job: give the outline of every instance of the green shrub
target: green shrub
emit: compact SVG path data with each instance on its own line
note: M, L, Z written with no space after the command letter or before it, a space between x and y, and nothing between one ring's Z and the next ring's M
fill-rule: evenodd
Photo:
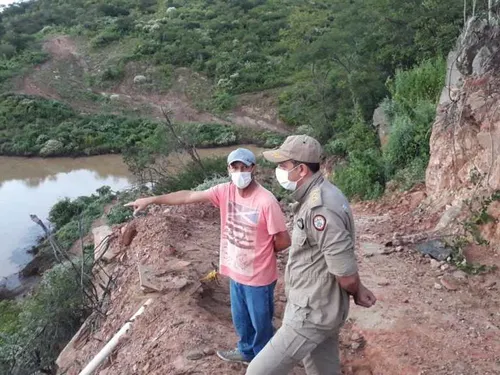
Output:
M63 153L64 147L63 143L59 140L51 139L46 142L40 150L39 152L41 157L54 156L59 155Z
M378 197L383 193L385 184L384 169L381 156L378 150L374 149L370 149L363 151L358 151L350 152L348 158L349 163L336 169L334 175L334 182L349 198L370 199L374 199Z
M312 127L309 125L302 125L298 126L294 133L298 135L307 135L313 137L317 136L316 135L316 132L313 127Z
M232 130L236 133L237 144L254 144L263 147L270 148L274 148L280 146L284 141L286 137L285 135L271 131L263 131L260 129L243 127L239 126L235 126Z
M91 46L95 48L100 48L104 47L109 44L120 39L120 35L118 32L110 30L105 30L95 37L90 41Z
M392 177L397 170L405 168L411 164L413 160L419 159L427 164L430 150L429 142L431 133L431 128L435 114L435 104L425 101L420 101L413 111L413 116L411 117L405 114L401 114L397 110L393 118L387 145L384 148L384 156L387 166L388 177Z
M397 186L400 190L404 191L408 190L417 184L425 182L425 176L428 160L424 160L419 158L415 158L417 159L412 160L410 164L404 168L399 170L394 174L393 179Z
M35 155L40 154L44 156L67 156L90 155L120 152L134 144L154 136L158 123L149 120L138 118L130 118L113 115L90 115L77 113L71 108L59 102L25 95L5 94L0 96L0 152L5 155ZM93 100L103 100L94 95L89 97Z
M178 173L170 175L157 182L152 191L156 194L167 193L182 190L190 190L201 184L206 180L218 176L227 174L227 166L225 157L221 157L217 158L207 158L203 159L203 169L193 162L190 163Z
M89 303L83 291L90 288L89 279L80 275L78 271L82 269L87 273L91 272L88 263L81 268L82 259L74 261L75 267L68 263L58 264L44 274L41 282L34 295L21 303L22 310L19 316L19 324L23 328L7 338L10 345L0 346L0 361L2 367L12 370L4 373L16 373L21 374L34 373L43 369L47 371L55 368L55 361L67 342L71 339L90 312Z
M213 97L211 106L213 111L220 113L225 112L233 108L236 104L236 98L230 93L226 91L217 91Z
M382 104L384 110L390 120L390 132L388 141L383 151L387 179L394 179L404 188L411 188L412 184L421 182L424 177L425 169L429 159L429 142L438 98L444 84L445 64L444 60L440 57L433 60L426 60L417 66L407 71L398 70L394 78L388 81L387 85L392 95L392 99L386 99Z
M237 144L237 137L234 128L230 126L215 124L184 124L180 126L182 136L189 140L190 142L198 147L204 147L227 146Z
M4 343L2 335L8 335L16 333L21 327L19 320L19 315L21 311L21 305L15 301L3 300L5 301L0 301L0 347Z
M125 73L124 71L124 67L122 65L118 64L117 66L113 66L107 67L104 71L101 76L102 81L114 81L119 80L123 78Z
M120 204L113 206L110 211L107 215L107 221L109 225L113 225L118 224L125 222L129 220L133 217L133 211L129 208L125 207L121 204Z
M324 150L327 155L330 155L343 157L347 156L347 148L346 141L343 139L332 139L334 140L330 140L324 147Z
M229 182L229 177L226 175L222 175L216 174L206 179L205 178L204 182L195 187L193 190L198 191L203 191L215 186L221 184Z
M394 102L403 107L403 110L410 113L416 104L422 101L427 101L436 104L445 82L446 62L440 55L438 58L425 60L418 65L411 69L407 70L397 69L393 79L388 79L387 86Z
M68 198L64 198L55 204L50 210L48 218L50 222L54 224L56 228L61 228L75 218L79 214L80 214L84 207L79 201L75 200L73 201Z
M107 215L107 221L109 225L119 224L130 220L133 216L133 210L127 207L124 207L124 204L135 200L141 195L142 191L141 189L133 189L131 190L123 191L117 194L117 198L114 204L115 204Z

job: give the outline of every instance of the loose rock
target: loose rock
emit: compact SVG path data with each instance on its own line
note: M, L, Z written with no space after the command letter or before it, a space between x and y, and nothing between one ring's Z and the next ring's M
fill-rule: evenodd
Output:
M440 290L442 289L442 285L438 283L435 283L434 286L435 289Z
M203 354L207 356L210 356L215 354L215 350L211 348L208 347L203 349Z
M430 261L430 265L432 269L438 269L440 266L440 262L434 259L431 259Z
M464 271L458 270L453 272L452 276L458 280L466 280L468 276Z
M355 332L351 335L351 340L353 341L357 341L362 340L362 336L359 333Z
M492 288L496 286L497 282L495 281L491 281L485 284L486 288Z
M353 342L351 345L351 348L354 350L356 350L360 348L361 346L361 344L357 342Z
M127 246L129 246L132 241L137 234L136 224L135 221L131 221L133 222L128 223L123 229L121 240L122 245Z
M133 81L135 84L139 84L147 82L147 80L148 80L146 76L142 75L138 75L134 77Z
M194 350L192 351L191 351L186 354L186 358L189 360L198 360L202 358L203 358L203 353L199 351L195 350Z
M441 241L437 240L428 241L417 245L416 247L421 253L429 255L435 259L441 261L445 260L451 255L452 249L445 244Z
M392 254L395 250L391 248L383 248L385 249L381 250L379 254L383 255L387 255Z
M170 256L175 254L176 253L176 249L172 245L168 245L165 251L165 255Z
M441 283L447 290L454 291L458 289L458 284L456 280L456 279L453 278L448 276L449 277L444 276L441 280Z

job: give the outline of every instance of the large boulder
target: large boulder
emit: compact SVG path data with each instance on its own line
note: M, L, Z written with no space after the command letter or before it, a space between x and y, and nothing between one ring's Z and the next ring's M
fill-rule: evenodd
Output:
M64 145L61 141L52 139L47 141L41 149L40 151L40 155L44 157L61 155L63 153L64 149Z
M146 76L142 75L138 75L134 77L133 81L135 84L139 84L146 83L148 80Z
M381 145L384 146L388 141L390 129L390 122L381 105L375 109L373 116L373 125L377 130Z

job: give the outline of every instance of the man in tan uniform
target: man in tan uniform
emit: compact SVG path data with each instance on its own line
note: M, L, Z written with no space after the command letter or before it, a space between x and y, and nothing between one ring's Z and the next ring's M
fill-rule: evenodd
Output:
M307 375L341 375L338 342L340 329L347 317L349 308L349 296L352 295L356 304L366 307L371 307L377 299L360 281L354 249L354 221L348 201L339 189L323 178L319 170L322 148L318 141L308 136L289 136L279 149L262 153L266 159L277 164L276 177L283 187L293 192L293 198L298 202L295 211L292 239L285 275L285 286L287 301L282 325L271 340L249 365L246 375L286 375L298 362L303 361Z

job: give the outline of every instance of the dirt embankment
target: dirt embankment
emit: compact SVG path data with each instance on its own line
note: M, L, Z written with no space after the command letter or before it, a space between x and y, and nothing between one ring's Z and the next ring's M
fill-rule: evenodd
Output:
M358 240L357 252L362 279L378 296L377 306L369 310L353 306L349 320L342 332L341 347L344 375L491 375L500 373L499 353L500 349L500 297L497 272L476 276L468 276L447 263L440 263L423 256L415 250L411 239L431 234L441 214L425 214L425 194L421 188L409 193L395 195L385 201L355 205ZM245 374L243 365L223 363L213 354L216 349L234 347L236 338L231 320L227 279L200 285L198 280L212 269L211 262L218 263L219 227L218 210L206 205L170 208L168 213L157 207L146 217L134 219L137 233L129 247L120 244L118 227L109 251L117 255L107 267L115 278L106 316L97 327L80 335L76 344L64 352L59 361L68 374L77 374L134 313L147 298L153 297L154 301L139 318L111 356L99 369L98 374ZM138 265L147 269L152 287L160 285L163 293L144 293L140 288ZM282 277L277 284L275 324L279 327L285 303ZM279 255L279 267L282 275L287 253ZM305 374L299 365L292 374Z

